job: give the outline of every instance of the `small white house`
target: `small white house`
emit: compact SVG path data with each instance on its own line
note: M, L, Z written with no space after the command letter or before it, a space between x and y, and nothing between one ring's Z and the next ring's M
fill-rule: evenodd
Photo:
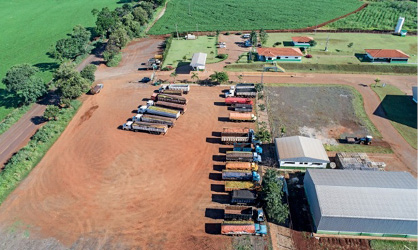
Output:
M187 34L185 37L186 40L196 40L196 36L191 34Z
M199 52L200 53L194 53L190 65L191 66L193 70L200 71L204 71L205 69L207 55L208 54Z
M321 141L317 139L300 136L293 136L289 137L275 138L275 146L277 159L279 163L280 168L287 169L299 169L304 170L310 168L325 168L330 161L325 150Z

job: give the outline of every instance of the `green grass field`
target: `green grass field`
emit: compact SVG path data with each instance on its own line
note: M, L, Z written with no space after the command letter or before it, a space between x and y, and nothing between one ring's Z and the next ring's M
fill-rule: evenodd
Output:
M405 95L402 91L395 87L391 85L387 85L383 88L381 84L376 87L372 87L382 101L381 104L385 112L387 117L395 128L410 145L416 149L417 149L417 104L412 101L412 96Z
M38 66L41 70L41 75L46 81L50 80L52 75L51 70L58 65L46 55L51 45L54 45L56 41L66 36L72 29L75 25L80 24L86 27L94 27L95 17L90 13L93 8L101 9L103 7L116 8L118 0L82 0L62 1L54 0L50 1L46 0L15 0L13 1L0 1L0 27L2 27L2 33L0 37L0 78L3 78L8 69L15 64L28 63ZM0 82L0 122L16 105L16 101L13 96L7 93L4 89L4 85Z
M337 29L341 28L344 29L381 30L393 30L395 27L400 16L405 17L405 21L403 29L410 30L417 30L417 5L416 1L379 1L377 2L369 2L369 5L363 10L357 13L329 24L324 29Z
M371 249L374 250L417 250L417 243L415 242L398 241L380 240L371 240L370 243Z
M217 53L216 42L216 37L210 36L200 36L195 40L191 40L179 39L181 40L173 39L171 45L171 46L166 57L164 61L163 66L164 67L169 65L175 67L183 65L185 63L190 63L192 58L193 54L199 52L207 53L207 63L213 63L221 61L221 59L216 58ZM186 55L186 60L183 59Z
M247 1L233 0L202 1L194 0L171 0L167 5L167 9L163 17L150 30L149 34L167 34L176 30L176 23L180 32L195 31L235 30L268 29L289 29L302 28L316 25L340 16L355 10L361 6L363 2L356 0L323 0L319 1L287 0L278 1L274 0L245 0Z
M410 56L409 62L415 64L417 63L417 36L412 36L402 37L389 34L377 34L355 33L273 33L269 33L269 37L265 47L270 47L277 42L281 42L282 44L276 47L283 47L291 42L291 36L311 36L317 41L317 45L309 50L309 54L313 54L313 58L304 58L302 63L343 64L366 64L361 62L356 58L355 54L363 54L365 53L364 49L399 49L406 53ZM328 52L324 51L328 37L329 35ZM349 43L353 43L351 48L347 47Z

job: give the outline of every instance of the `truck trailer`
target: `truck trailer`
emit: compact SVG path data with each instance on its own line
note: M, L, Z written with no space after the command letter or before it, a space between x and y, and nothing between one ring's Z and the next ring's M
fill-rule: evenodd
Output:
M158 101L162 101L174 103L182 104L186 105L188 101L187 100L185 97L180 96L176 95L158 94L157 93L156 100Z
M153 106L149 106L149 107L144 105L139 108L138 111L139 114L145 114L145 113L163 116L173 118L178 119L180 115L180 111L176 110L158 107Z
M222 132L221 133L221 141L226 144L232 144L236 142L252 142L255 138L254 134L254 130L247 128L223 128Z
M161 134L165 135L168 131L168 127L167 125L151 123L142 122L138 122L128 121L123 125L123 129L126 130L130 130L135 132L140 131L145 131L154 134Z
M250 206L225 206L224 211L224 220L228 220L226 221L233 220L244 220L248 221L252 219L253 217L253 208Z
M258 119L257 118L254 114L250 113L244 113L234 112L230 112L229 117L230 120L234 122L254 122Z
M230 180L249 181L260 181L260 176L256 171L244 170L231 170L225 169L223 170L222 171L222 179L225 180Z
M160 89L159 92L160 93L171 95L183 96L181 95L183 95L183 91L181 90L174 90L164 89Z
M235 190L231 192L231 204L242 205L248 205L255 204L256 202L256 195L254 191L246 190Z
M252 98L256 97L257 93L257 90L254 88L248 87L250 88L236 88L235 86L231 86L228 92L225 93L225 97L241 97Z
M178 110L183 114L185 113L187 109L185 105L176 103L161 101L154 102L152 101L147 101L149 102L153 102L152 105L155 106L156 106Z
M169 127L174 127L174 122L175 120L171 118L160 116L154 115L140 114L136 114L132 119L132 121L137 122L141 121L151 123L163 124L168 126Z
M234 111L239 112L252 112L253 108L251 104L235 104L234 106L233 104Z
M251 99L247 98L231 97L227 97L225 100L225 104L235 106L233 105L242 104L252 105L253 103L253 101Z
M179 90L183 91L184 94L187 94L190 90L190 85L188 84L169 84L168 87L169 90Z
M254 162L238 162L232 161L234 162L226 162L226 164L225 169L230 170L245 170L254 171L258 171L258 165Z
M221 225L221 234L226 235L256 235L263 236L267 235L267 227L268 226L257 223L252 222L232 221L224 221Z
M244 190L260 190L261 188L260 184L256 182L248 181L225 181L224 187L225 189L225 191Z
M253 143L234 143L234 146L233 151L254 152L253 151L259 154L262 154L263 150L262 149L259 145L255 145L254 147Z
M250 162L261 162L261 156L254 152L233 151L232 151L227 151L226 154L226 161L231 161Z

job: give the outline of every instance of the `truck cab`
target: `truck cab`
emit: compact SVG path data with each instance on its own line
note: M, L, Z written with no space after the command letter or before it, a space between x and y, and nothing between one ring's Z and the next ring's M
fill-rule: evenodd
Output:
M257 117L253 114L251 114L251 120L255 122L257 119Z
M261 236L266 236L267 234L267 227L266 225L262 225L258 223L256 223L254 224L255 228L255 234Z
M256 171L252 171L252 177L253 181L257 182L260 181L260 176Z
M152 100L148 100L146 104L147 107L149 107L154 105L154 101Z
M254 211L255 213L255 220L258 222L264 222L265 220L264 212L262 208L259 208Z
M121 129L126 130L130 130L132 128L132 124L135 123L133 121L130 121L126 122L124 125L123 123L123 128Z
M165 90L168 89L168 86L169 85L165 84L163 85L159 88L158 92L161 93Z
M143 105L139 107L138 110L138 114L144 114L146 111L148 107L147 105Z
M261 156L254 152L253 155L253 161L255 162L259 162L257 163L262 162Z
M225 93L225 97L234 97L235 95L235 86L231 86L229 90Z
M133 116L132 120L133 122L138 121L140 121L143 114L138 114L134 116Z

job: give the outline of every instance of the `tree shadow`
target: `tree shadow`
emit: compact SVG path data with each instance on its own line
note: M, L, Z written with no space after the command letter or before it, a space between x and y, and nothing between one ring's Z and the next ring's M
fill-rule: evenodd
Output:
M59 64L55 62L51 62L53 63L39 63L32 65L36 67L42 72L52 71L58 68L59 66Z
M412 101L412 97L407 95L386 95L378 107L373 114L387 119L404 125L412 128L417 129L417 105Z
M46 122L46 121L43 116L35 116L30 119L33 124L38 125L42 124L42 123Z
M5 89L0 89L0 97L1 95L0 102L0 107L4 107L5 109L16 108L20 106L21 100L21 99L12 92L10 92Z
M223 219L224 217L224 209L220 209L206 208L205 213L205 217L207 217L213 219Z

